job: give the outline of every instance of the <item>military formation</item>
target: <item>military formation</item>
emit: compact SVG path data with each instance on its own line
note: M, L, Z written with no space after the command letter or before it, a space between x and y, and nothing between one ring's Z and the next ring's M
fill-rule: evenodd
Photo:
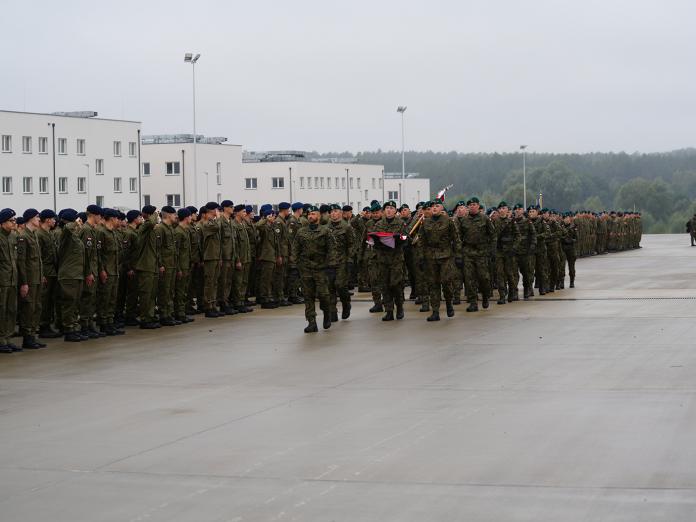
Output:
M340 319L350 318L352 291L369 292L373 301L370 313L383 313L382 321L403 320L406 288L429 322L439 321L442 301L450 318L464 295L470 313L487 308L497 292L498 305L518 301L521 279L523 300L564 288L567 269L570 287L575 287L575 258L639 248L642 232L639 212L565 212L531 206L501 204L485 210L475 196L447 211L440 199L419 203L414 211L393 201L374 202L356 215L350 206L286 203L262 205L257 217L251 206L226 201L184 208L146 206L126 213L90 204L83 213L70 208L59 211L27 209L20 217L10 208L0 210L0 354L46 347L41 339L62 337L69 343L125 334L125 326L154 329L191 323L198 313L209 319L295 304L305 304L306 333L318 332L316 301L322 314L322 328L327 329ZM11 341L18 334L22 338L21 347Z

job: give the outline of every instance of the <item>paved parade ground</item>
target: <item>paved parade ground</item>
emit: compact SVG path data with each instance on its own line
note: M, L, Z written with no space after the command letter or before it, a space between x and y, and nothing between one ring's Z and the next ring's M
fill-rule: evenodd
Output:
M197 317L194 324L151 331L129 329L125 336L75 344L52 341L47 349L0 357L0 521L14 521L347 521L554 521L694 521L696 510L696 248L690 248L688 236L643 236L643 249L578 260L577 288L469 314L459 305L456 318L429 324L413 303L406 306L406 320L383 323L364 298L353 307L353 317L317 334L305 335L302 305L214 320Z

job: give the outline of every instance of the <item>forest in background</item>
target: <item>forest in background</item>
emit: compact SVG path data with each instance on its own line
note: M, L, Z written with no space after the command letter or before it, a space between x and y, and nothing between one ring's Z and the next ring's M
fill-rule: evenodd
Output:
M559 210L636 210L643 213L644 232L649 233L679 233L685 231L685 223L696 211L696 149L691 148L662 153L608 153L564 154L526 153L527 203L536 202L539 194L543 194L543 206ZM496 205L501 199L513 204L522 202L523 184L522 153L490 153L424 152L407 151L405 155L406 171L431 179L431 189L434 193L450 184L454 185L447 196L447 203L477 195L488 206ZM379 151L372 152L310 153L309 157L324 158L349 158L360 163L384 165L386 172L401 172L401 151Z

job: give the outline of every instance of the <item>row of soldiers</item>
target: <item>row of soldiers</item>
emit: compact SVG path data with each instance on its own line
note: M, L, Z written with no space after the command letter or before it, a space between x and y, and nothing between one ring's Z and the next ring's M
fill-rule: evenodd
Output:
M374 302L371 312L386 312L383 320L403 319L404 287L410 282L412 296L424 311L433 311L428 320L438 320L442 294L450 317L464 287L470 311L477 310L479 293L486 308L493 289L498 288L500 304L518 299L518 284L521 273L525 300L534 295L533 282L541 295L563 287L566 263L574 286L576 256L637 247L640 241L640 215L629 213L573 214L517 205L510 210L505 202L484 212L477 198L457 203L448 215L440 201L420 203L414 212L389 200L382 205L375 201L356 216L350 206L279 203L277 212L270 204L262 206L257 217L250 206L211 202L199 209L163 207L159 212L151 205L124 213L90 204L84 212L28 209L19 217L10 209L0 210L0 353L46 346L37 339L63 336L66 341L76 342L124 333L124 325L152 329L191 322L197 312L211 318L251 312L256 303L267 309L304 302L309 331L317 331L315 301L319 299L325 329L338 320L337 302L341 301L341 319L350 317L350 298L356 283L361 291L371 291ZM23 340L22 349L9 342L17 324ZM449 244L442 234L445 229L451 237Z

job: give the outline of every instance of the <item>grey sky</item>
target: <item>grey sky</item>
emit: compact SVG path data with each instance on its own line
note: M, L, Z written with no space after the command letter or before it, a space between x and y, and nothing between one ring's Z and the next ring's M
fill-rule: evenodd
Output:
M684 0L563 0L363 1L339 2L302 0L238 2L26 1L1 0L0 41L5 52L0 75L0 108L41 112L84 109L97 110L101 116L141 120L144 133L191 132L191 67L182 61L185 50L203 53L197 68L198 132L223 136L252 150L291 148L323 151L400 149L400 119L395 106L406 103L406 148L415 150L510 151L527 142L531 150L557 152L614 151L658 151L695 145L696 85L696 3Z

